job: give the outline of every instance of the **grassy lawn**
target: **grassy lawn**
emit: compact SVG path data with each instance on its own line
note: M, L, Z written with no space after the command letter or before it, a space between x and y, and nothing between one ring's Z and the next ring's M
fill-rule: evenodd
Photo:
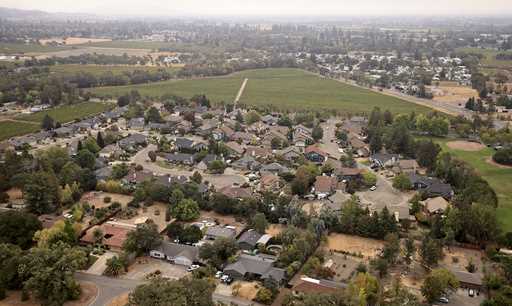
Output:
M112 106L106 103L92 102L84 102L76 104L63 106L44 111L26 115L21 115L15 118L21 120L37 122L41 122L45 115L47 114L57 121L64 123L72 121L81 118L100 113L110 108Z
M400 99L341 83L334 80L325 79L311 73L298 69L286 69L262 69L245 71L222 77L191 80L173 80L148 84L114 87L94 88L92 92L101 96L111 95L116 96L126 93L133 89L137 89L142 95L155 97L165 94L173 94L186 97L190 97L196 94L206 94L212 101L217 102L223 101L232 102L245 77L249 80L239 103L250 105L272 105L284 110L303 109L334 109L353 113L370 112L374 106L378 106L382 109L388 109L395 113L400 113L413 111L418 112L428 112L429 109Z
M29 53L39 53L52 52L72 49L72 46L45 46L37 44L33 44L11 43L0 43L0 54L6 54Z
M0 121L0 141L11 138L11 137L18 136L34 132L40 130L40 125L37 123L32 124L24 122L8 121Z
M512 54L512 51L502 51L490 49L472 48L458 48L457 51L462 52L482 54L485 57L481 61L481 65L485 67L498 68L512 68L512 60L497 60L496 55L500 53Z
M494 152L494 150L490 148L485 148L481 151L473 152L451 149L445 144L450 140L442 139L433 139L442 146L442 149L451 153L455 156L467 162L475 168L497 193L499 201L499 205L497 209L497 213L498 219L502 226L503 230L512 232L512 168L500 168L485 161L491 157Z
M60 65L50 66L50 71L53 73L64 76L69 75L73 75L79 72L89 73L98 76L110 71L115 75L119 75L125 72L132 72L136 70L142 70L152 72L156 71L163 68L171 74L175 74L180 69L178 68L155 67L151 66L125 66L103 65L89 65L69 64Z
M223 52L225 48L219 47L203 46L195 44L185 43L163 42L144 41L136 40L116 40L114 41L98 42L89 44L89 46L98 47L109 48L132 49L146 49L151 50L166 49L175 52L199 52L204 53L219 52Z

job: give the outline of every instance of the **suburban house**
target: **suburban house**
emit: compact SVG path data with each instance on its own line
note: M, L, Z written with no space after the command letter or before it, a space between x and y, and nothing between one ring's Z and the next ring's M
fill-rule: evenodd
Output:
M249 198L253 196L252 192L250 188L244 188L237 186L226 186L224 187L219 189L218 192L223 194L228 197L234 199L238 199Z
M247 155L232 163L231 166L234 169L244 171L246 170L255 171L259 170L261 167L261 163L260 163L253 157Z
M448 208L449 204L450 203L443 198L443 197L439 196L438 197L426 199L427 200L423 201L419 202L423 205L425 213L430 214L428 215L438 214L442 214Z
M198 247L194 246L173 243L164 241L160 246L150 251L150 256L156 258L165 259L177 265L190 266L195 262L199 262L199 251Z
M261 121L266 124L269 125L276 125L279 119L271 115L266 115L262 117L261 116Z
M362 169L356 168L340 167L342 168L336 168L334 169L334 173L337 177L339 181L343 181L344 180L348 181L353 180L362 179L362 175L363 171Z
M261 175L259 189L261 191L266 191L270 190L271 191L279 191L281 188L281 179L279 176L272 174Z
M418 190L424 193L428 197L435 197L440 196L448 200L452 198L454 194L453 189L450 184L444 183L438 179L419 175L413 173L408 175L409 178L414 189Z
M257 140L256 136L253 134L245 132L235 132L230 138L231 140L236 142L240 142L244 144L250 144Z
M200 142L196 142L187 138L176 138L174 145L175 149L181 152L190 152L188 153L200 151L206 149L207 149L207 145L204 143Z
M239 158L240 157L244 154L245 150L241 145L234 141L230 141L229 143L228 141L225 145L228 150L228 151L231 156Z
M94 172L96 179L100 181L105 181L111 177L112 175L112 167L108 166L107 167L103 167L96 170Z
M485 288L483 280L483 276L481 272L470 273L466 271L455 270L451 269L451 271L457 279L459 282L461 288L470 289L471 289L475 290L479 292L485 290Z
M184 153L180 153L174 152L176 153L168 153L164 155L164 156L169 163L177 164L192 165L194 164L194 157L192 154Z
M330 195L336 191L338 185L338 181L336 177L326 176L317 176L314 185L314 192L316 196L320 199L328 197Z
M241 250L253 250L256 246L260 244L265 245L267 244L271 237L270 235L266 234L261 234L253 229L249 229L249 230L244 232L237 240L237 244Z
M394 167L393 171L396 173L403 173L407 174L412 173L417 173L417 171L421 168L415 159L400 159L397 166Z
M54 136L60 138L65 138L70 137L75 134L76 130L76 129L70 126L63 126L61 127L53 130L53 132Z
M107 222L101 225L94 226L86 231L85 235L81 238L80 242L87 244L93 244L97 242L94 236L94 232L97 228L102 232L103 236L102 243L110 249L114 251L121 251L123 246L124 242L127 238L128 233L135 229L135 226L131 227Z
M271 157L272 155L272 150L268 148L256 146L247 146L246 149L245 155L251 156L257 159L266 159Z
M258 255L254 256L243 254L241 254L236 262L229 264L224 268L223 272L234 279L249 279L258 278L262 280L268 279L272 279L281 284L285 279L285 271L286 270L274 267L275 257L266 255Z
M139 147L143 147L147 145L147 137L141 134L133 134L120 140L119 140L118 144L120 147L126 151L131 152L137 151Z
M139 118L133 118L128 121L127 126L129 129L138 130L140 131L144 129L145 123L145 119L141 117Z
M264 175L265 174L272 174L277 175L285 173L289 173L291 170L288 168L278 163L275 163L274 161L274 163L263 165L260 170L260 174Z
M152 172L141 170L143 171L130 170L129 173L121 180L125 183L134 185L146 181L151 181L153 178L153 174Z
M294 162L299 158L303 155L302 154L299 149L293 146L290 146L280 151L279 153L285 160L289 161Z
M399 156L398 154L378 153L374 153L376 154L371 155L369 159L372 165L373 166L381 168L390 168L399 164Z
M211 162L212 162L219 159L216 155L212 154L206 154L208 155L204 156L198 164L197 167L200 170L207 170Z
M111 144L106 146L99 151L99 156L108 159L119 159L120 156L124 153L125 153L123 149L118 145L120 144Z
M304 156L309 160L316 163L320 163L320 164L325 162L329 156L329 154L322 150L316 145L311 145L307 147L306 146Z
M224 238L233 239L237 236L236 230L234 227L226 226L227 227L215 226L211 226L210 228L209 226L205 235L205 239L210 240L215 240L219 238Z

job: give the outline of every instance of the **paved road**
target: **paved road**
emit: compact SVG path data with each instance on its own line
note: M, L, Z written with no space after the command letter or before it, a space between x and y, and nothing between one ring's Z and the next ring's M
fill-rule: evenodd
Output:
M132 157L131 162L141 165L145 169L154 173L158 175L162 175L183 176L190 177L194 172L199 170L190 171L174 168L167 168L159 166L157 163L152 163L149 159L147 155L149 151L154 151L158 148L154 144L150 144L145 148ZM230 186L234 183L242 184L248 181L246 177L238 174L228 174L230 169L226 169L227 174L223 174L217 175L209 174L199 171L202 176L204 181L208 181L217 189L227 186Z
M333 141L336 140L335 133L336 127L336 123L341 121L336 119L331 118L321 125L323 131L322 148L334 158L338 160L341 156L341 153L338 151L339 147L337 143Z
M108 303L116 297L122 294L133 290L137 286L143 283L142 281L112 278L101 276L93 275L79 272L74 275L78 281L85 281L94 283L98 288L98 293L95 299L87 306L101 306L108 305Z

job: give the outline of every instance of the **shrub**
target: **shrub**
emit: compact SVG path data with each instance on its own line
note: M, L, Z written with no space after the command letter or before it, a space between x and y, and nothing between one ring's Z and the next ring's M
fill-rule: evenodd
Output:
M103 198L103 202L106 203L110 203L111 201L111 197L107 196Z
M499 149L493 156L493 160L498 163L501 164L508 165L512 165L512 147L507 148Z

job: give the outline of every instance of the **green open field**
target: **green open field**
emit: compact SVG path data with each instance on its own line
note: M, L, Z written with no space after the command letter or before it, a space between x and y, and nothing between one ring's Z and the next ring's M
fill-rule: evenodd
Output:
M40 130L40 125L37 123L31 124L26 122L10 121L0 121L0 141L11 138L11 137L18 136L34 132Z
M33 44L11 43L0 43L0 54L7 54L30 53L39 53L52 52L72 49L72 46L45 46L37 44Z
M50 66L50 71L53 73L64 76L69 75L73 75L79 72L83 72L92 74L98 76L105 73L110 71L115 75L123 74L125 72L132 72L136 70L142 70L152 72L156 71L163 68L171 74L175 74L180 68L157 67L155 66L129 66L107 65L89 65L69 64L60 65Z
M18 116L16 119L27 121L37 122L41 122L45 115L47 114L57 121L63 123L69 122L77 119L100 113L112 107L112 105L110 104L95 102L83 102L76 104L63 106L31 114Z
M98 42L89 44L89 46L98 47L109 48L132 49L146 49L150 50L167 49L171 51L178 52L199 52L203 53L220 52L224 51L224 48L220 47L203 46L196 44L186 43L164 42L147 41L135 40L116 40L112 41Z
M450 140L444 139L432 139L441 145L442 149L451 153L455 156L467 162L475 168L497 193L499 201L499 205L497 209L497 213L498 219L501 224L504 231L512 231L512 168L502 168L488 163L487 160L493 155L494 151L493 149L487 147L479 151L474 152L451 149L445 144Z
M512 54L512 51L501 51L492 49L470 48L458 48L457 51L462 52L481 54L485 56L481 61L481 66L489 68L512 68L512 60L497 60L496 55L500 53Z
M353 113L370 112L374 106L378 106L382 109L388 109L395 113L400 113L413 111L417 112L427 112L431 109L399 99L342 83L337 81L323 78L311 73L298 69L263 69L251 70L235 73L229 76L188 80L174 80L147 84L112 87L95 88L90 91L101 96L118 96L128 92L133 89L138 90L142 95L155 97L167 94L173 94L186 97L190 97L196 94L206 94L213 102L233 102L244 78L248 78L248 82L239 103L250 105L272 105L278 108L290 110L299 109L334 109Z

